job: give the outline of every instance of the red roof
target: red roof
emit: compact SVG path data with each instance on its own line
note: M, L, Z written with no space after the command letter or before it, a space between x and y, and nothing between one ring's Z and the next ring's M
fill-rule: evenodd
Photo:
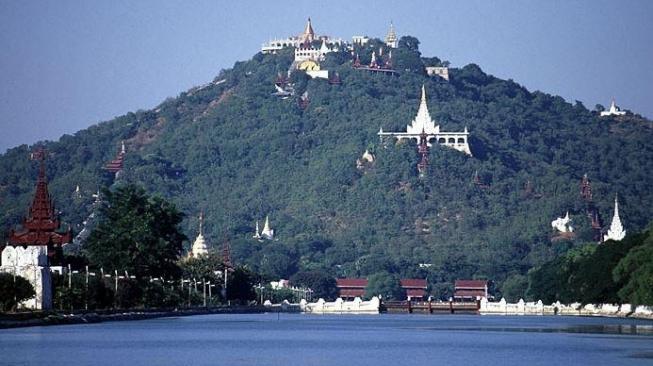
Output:
M339 297L363 297L365 294L365 290L363 289L340 289L339 292Z
M454 293L454 297L458 298L459 297L485 297L486 295L485 291L483 290L456 290Z
M416 298L422 298L426 295L426 291L422 289L407 289L406 292L407 297Z
M420 289L426 289L427 287L427 281L424 279L401 279L400 282L402 288L407 289L411 288Z
M364 278L339 278L341 279L336 279L336 283L338 288L360 288L364 289L367 285L368 284L368 280Z
M456 289L460 288L475 289L484 289L487 285L488 281L486 280L456 280L455 283L455 287Z

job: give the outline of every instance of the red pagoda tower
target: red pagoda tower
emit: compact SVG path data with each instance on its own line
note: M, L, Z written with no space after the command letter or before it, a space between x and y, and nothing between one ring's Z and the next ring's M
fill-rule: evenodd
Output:
M18 231L12 229L9 234L8 244L15 246L47 246L48 250L48 254L51 264L61 259L62 253L62 245L72 242L73 237L72 230L69 225L65 232L58 231L60 227L60 221L56 213L54 205L48 191L48 187L45 166L46 151L42 147L32 154L32 159L39 159L39 174L37 180L36 189L33 200L28 212L28 216L23 219L22 226Z
M592 193L591 184L587 175L585 173L581 181L580 188L580 194L583 199L588 202L592 202Z
M423 128L420 138L420 143L418 147L418 152L421 157L420 161L417 166L419 172L421 176L425 175L428 167L428 157L429 151L427 141L427 136Z

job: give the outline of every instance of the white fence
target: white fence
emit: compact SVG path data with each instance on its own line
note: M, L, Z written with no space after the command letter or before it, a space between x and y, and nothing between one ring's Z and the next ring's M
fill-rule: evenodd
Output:
M534 302L525 302L521 299L516 303L509 303L503 298L498 302L489 302L486 298L482 298L479 310L480 314L529 315L567 315L590 316L607 316L626 317L646 318L653 319L653 307L643 306L634 307L629 304L590 304L582 306L580 303L562 304L559 301L550 305L544 305L541 300Z

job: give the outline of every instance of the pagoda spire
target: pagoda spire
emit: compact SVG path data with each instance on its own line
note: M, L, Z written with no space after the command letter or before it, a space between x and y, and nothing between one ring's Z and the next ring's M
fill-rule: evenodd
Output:
M314 39L315 34L313 29L312 27L311 18L309 17L303 34L303 38L304 42L312 42Z
M273 240L274 238L274 230L270 228L269 220L269 216L266 216L266 217L263 229L260 234L261 237L268 240Z
M31 158L39 161L39 172L37 180L35 193L27 215L22 222L22 228L16 231L12 229L9 234L8 242L12 245L21 245L25 246L38 245L48 246L48 256L51 258L61 255L61 246L71 242L73 238L72 230L69 226L65 232L57 232L60 228L60 222L48 190L45 161L47 153L42 147L31 154Z
M192 246L191 251L189 255L193 257L197 257L208 254L208 246L205 239L203 235L203 231L204 213L205 212L201 211L199 217L199 232Z
M623 228L619 215L618 200L617 195L615 195L615 203L614 212L611 224L609 229L607 233L603 238L604 241L611 240L618 241L622 240L625 236L626 232Z

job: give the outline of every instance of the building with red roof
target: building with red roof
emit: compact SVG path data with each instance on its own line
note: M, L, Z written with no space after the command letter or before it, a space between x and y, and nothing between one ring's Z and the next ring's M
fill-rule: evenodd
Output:
M356 297L360 297L362 298L365 294L365 289L369 281L365 278L340 278L336 280L336 285L338 289L339 293L339 297L345 299L352 299Z
M462 301L479 300L484 297L488 298L488 280L456 280L454 286L454 301Z
M406 291L406 295L409 300L423 300L426 295L428 284L426 279L401 279L400 282L401 287Z

